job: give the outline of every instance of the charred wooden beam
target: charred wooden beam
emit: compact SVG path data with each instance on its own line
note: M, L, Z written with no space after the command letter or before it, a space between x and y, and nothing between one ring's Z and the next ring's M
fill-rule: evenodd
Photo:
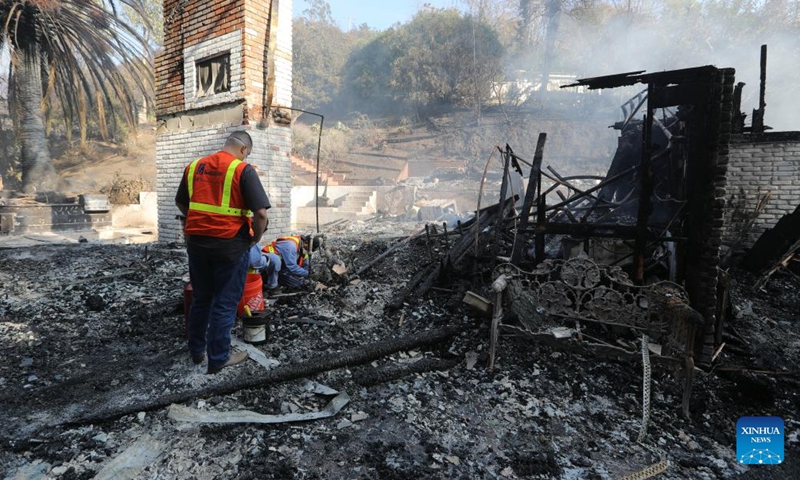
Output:
M541 167L543 156L543 150L545 145L547 133L540 133L538 139L533 162L528 179L528 183L523 203L520 223L518 233L527 229L529 222L529 216L537 191L541 197ZM522 251L525 243L523 239L518 239L514 245L511 258L511 263L518 266L522 256Z
M559 203L546 208L546 212L563 207L569 204L586 197L611 183L620 179L636 170L637 167L634 166L618 174L613 176L593 187L575 195L569 198L568 201Z
M767 45L762 45L761 48L760 75L759 108L753 110L752 122L751 129L752 133L759 134L765 132L764 117L765 104L766 80L767 54Z
M421 230L398 242L393 245L387 250L366 265L360 268L351 278L356 278L371 268L380 261L403 245L404 245L413 239L418 237L422 235L427 229L427 224L425 229Z
M652 134L654 107L653 101L657 88L652 84L648 84L648 101L643 130L643 145L641 162L639 168L639 201L637 217L637 233L635 247L635 272L634 281L640 285L644 283L644 273L645 251L647 240L647 226L648 220L653 210L651 199L654 187L654 183L651 154L652 150Z
M115 419L125 415L142 411L150 411L168 406L174 403L182 403L198 398L207 398L213 396L230 394L242 390L263 387L310 376L335 369L365 364L400 351L405 351L442 342L460 333L461 327L448 326L439 329L427 331L417 335L381 341L356 347L334 354L326 353L297 364L283 365L258 376L243 376L224 383L211 384L202 388L173 393L124 405L99 406L95 410L62 423L68 425L78 425L103 422Z
M425 358L413 363L402 365L394 365L382 368L364 367L362 370L354 372L353 376L356 383L362 386L367 387L373 386L392 381L414 374L424 373L432 371L443 371L448 370L456 366L460 360L451 359Z
M495 221L493 242L492 243L492 263L497 255L497 251L499 247L498 237L502 227L502 221L506 214L507 203L506 196L508 187L510 182L509 173L511 158L513 152L510 146L506 144L504 152L501 152L504 162L503 174L500 192L499 207L500 205L500 215L498 215Z

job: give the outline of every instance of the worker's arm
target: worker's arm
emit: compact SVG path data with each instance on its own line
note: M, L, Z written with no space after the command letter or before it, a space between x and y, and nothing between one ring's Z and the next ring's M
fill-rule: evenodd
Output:
M266 230L269 222L267 210L266 208L262 208L253 212L252 223L253 232L253 237L251 241L254 244L259 242L263 234Z
M177 207L180 211L185 218L188 214L190 200L189 196L186 176L186 172L184 172L178 187L175 198L175 203Z
M294 242L288 241L281 241L276 243L276 248L283 259L284 266L281 268L286 268L288 272L295 276L304 277L308 277L308 272L307 268L300 267L297 263L298 257L298 253Z
M254 244L259 242L269 223L267 211L271 206L269 199L264 189L256 172L251 165L247 165L244 169L240 181L240 186L247 208L253 212L252 223L253 237L250 241Z

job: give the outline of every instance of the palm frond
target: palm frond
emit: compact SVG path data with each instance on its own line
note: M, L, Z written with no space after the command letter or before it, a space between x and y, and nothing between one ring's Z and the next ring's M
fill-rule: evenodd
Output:
M121 115L133 130L136 126L134 113L136 96L141 95L151 102L154 83L152 67L152 53L146 41L127 21L119 7L123 4L138 13L144 12L145 6L141 0L64 0L0 0L0 44L8 44L14 58L14 50L24 49L38 53L44 63L50 66L46 87L47 92L56 91L65 116L84 113L87 107L96 111L96 92L100 92L109 111Z

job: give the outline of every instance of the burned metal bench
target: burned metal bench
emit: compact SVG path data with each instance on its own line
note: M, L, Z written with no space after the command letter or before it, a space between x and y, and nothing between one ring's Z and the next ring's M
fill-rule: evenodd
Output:
M674 283L664 281L644 286L635 286L619 267L599 265L584 256L567 260L545 260L532 271L525 271L511 264L501 264L494 269L492 289L495 294L493 319L491 327L490 368L493 367L500 324L505 316L504 306L519 320L520 328L504 324L502 328L536 338L566 337L595 352L619 358L634 358L638 354L635 348L626 348L622 337L632 331L641 335L643 344L643 361L648 369L650 361L667 365L683 384L682 412L688 419L694 368L693 352L695 332L703 323L702 316L689 306L688 296L682 287ZM581 322L601 324L606 333L619 338L617 342L600 340L581 331ZM650 340L661 347L660 353L648 353ZM649 369L645 389L649 394ZM564 328L571 323L575 328Z

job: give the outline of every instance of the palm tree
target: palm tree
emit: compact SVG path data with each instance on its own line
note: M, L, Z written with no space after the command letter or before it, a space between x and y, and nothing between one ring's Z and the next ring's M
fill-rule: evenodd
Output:
M115 107L131 128L135 128L136 94L152 95L153 76L149 46L129 23L119 8L123 3L135 11L143 11L142 0L0 0L0 51L6 46L10 52L10 103L17 122L18 138L22 148L22 185L24 193L32 193L57 190L57 175L52 165L45 132L44 109L58 99L68 128L76 115L81 128L81 138L85 142L87 110L95 108L100 116L108 107L113 114Z

